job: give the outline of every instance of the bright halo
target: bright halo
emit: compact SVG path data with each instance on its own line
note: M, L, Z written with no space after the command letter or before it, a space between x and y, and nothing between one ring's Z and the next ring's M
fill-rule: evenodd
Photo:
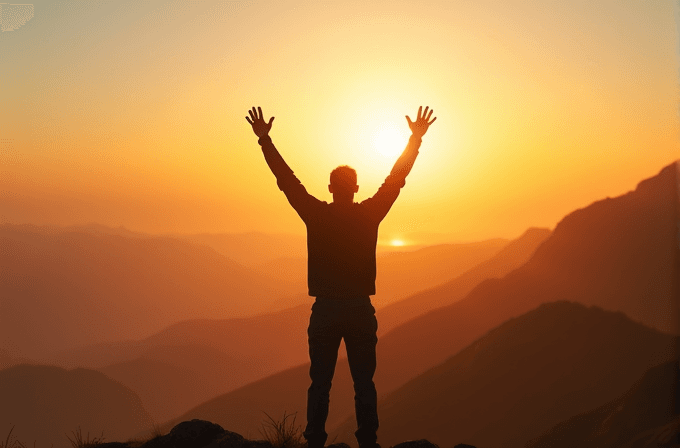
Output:
M393 158L401 154L405 147L407 142L406 134L397 127L393 125L385 125L376 130L373 142L375 150L384 156L387 157Z
M389 243L393 246L404 246L405 244L404 240L394 239Z

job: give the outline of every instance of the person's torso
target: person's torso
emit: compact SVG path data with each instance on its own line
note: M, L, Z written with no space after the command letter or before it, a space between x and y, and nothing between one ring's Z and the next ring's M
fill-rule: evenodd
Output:
M364 207L357 203L343 207L334 203L324 203L313 217L306 222L307 230L308 260L308 276L309 294L313 296L330 295L341 297L349 297L375 294L376 262L375 256L379 222L372 218Z

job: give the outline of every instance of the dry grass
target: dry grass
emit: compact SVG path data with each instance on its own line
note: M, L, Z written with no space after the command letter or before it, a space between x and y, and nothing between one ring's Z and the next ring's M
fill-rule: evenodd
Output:
M140 446L147 442L155 439L164 435L161 425L156 423L152 423L151 431L149 431L149 435L143 438L135 439L128 439L125 443L129 444L131 448L135 448Z
M271 416L266 413L267 419L262 424L260 432L263 438L272 444L274 448L307 448L307 443L302 436L302 430L300 426L295 426L295 422L296 414L288 414L284 411L282 419L278 421L274 420Z
M164 435L161 424L153 423L152 426L150 433L150 439L154 439L158 437L160 437Z
M0 441L0 448L26 448L26 446L22 443L16 440L12 440L12 436L11 435L14 428L14 425L10 430L5 441L4 442Z
M94 447L103 443L104 439L102 431L102 437L95 437L90 441L89 431L85 439L83 439L82 432L79 426L76 431L72 431L73 439L67 435L66 436L69 440L74 448L89 448Z

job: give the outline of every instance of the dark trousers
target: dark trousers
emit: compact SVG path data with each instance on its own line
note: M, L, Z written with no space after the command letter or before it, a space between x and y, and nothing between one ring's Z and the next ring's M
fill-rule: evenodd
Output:
M308 391L307 414L307 424L304 434L311 448L323 447L327 437L325 429L329 406L329 395L337 359L340 342L344 338L351 375L354 383L356 417L358 428L354 435L361 446L373 446L377 439L376 432L378 428L377 405L377 394L373 379L376 367L377 322L374 308L370 302L370 296L352 300L318 298L313 306L308 331L309 351L311 363L310 374L312 383Z

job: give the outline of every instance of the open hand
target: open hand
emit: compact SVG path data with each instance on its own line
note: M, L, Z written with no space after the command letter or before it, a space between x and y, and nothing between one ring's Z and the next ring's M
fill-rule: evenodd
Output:
M436 117L429 121L432 114L433 110L430 109L428 114L429 106L426 106L424 113L422 110L422 106L420 106L418 112L417 118L415 121L411 121L410 117L407 114L406 118L413 135L418 137L422 137L427 131L429 127L436 119Z
M250 118L246 116L246 119L251 125L255 134L260 138L268 134L271 128L274 117L271 117L268 123L264 120L262 111L260 106L256 109L254 106L249 112Z

